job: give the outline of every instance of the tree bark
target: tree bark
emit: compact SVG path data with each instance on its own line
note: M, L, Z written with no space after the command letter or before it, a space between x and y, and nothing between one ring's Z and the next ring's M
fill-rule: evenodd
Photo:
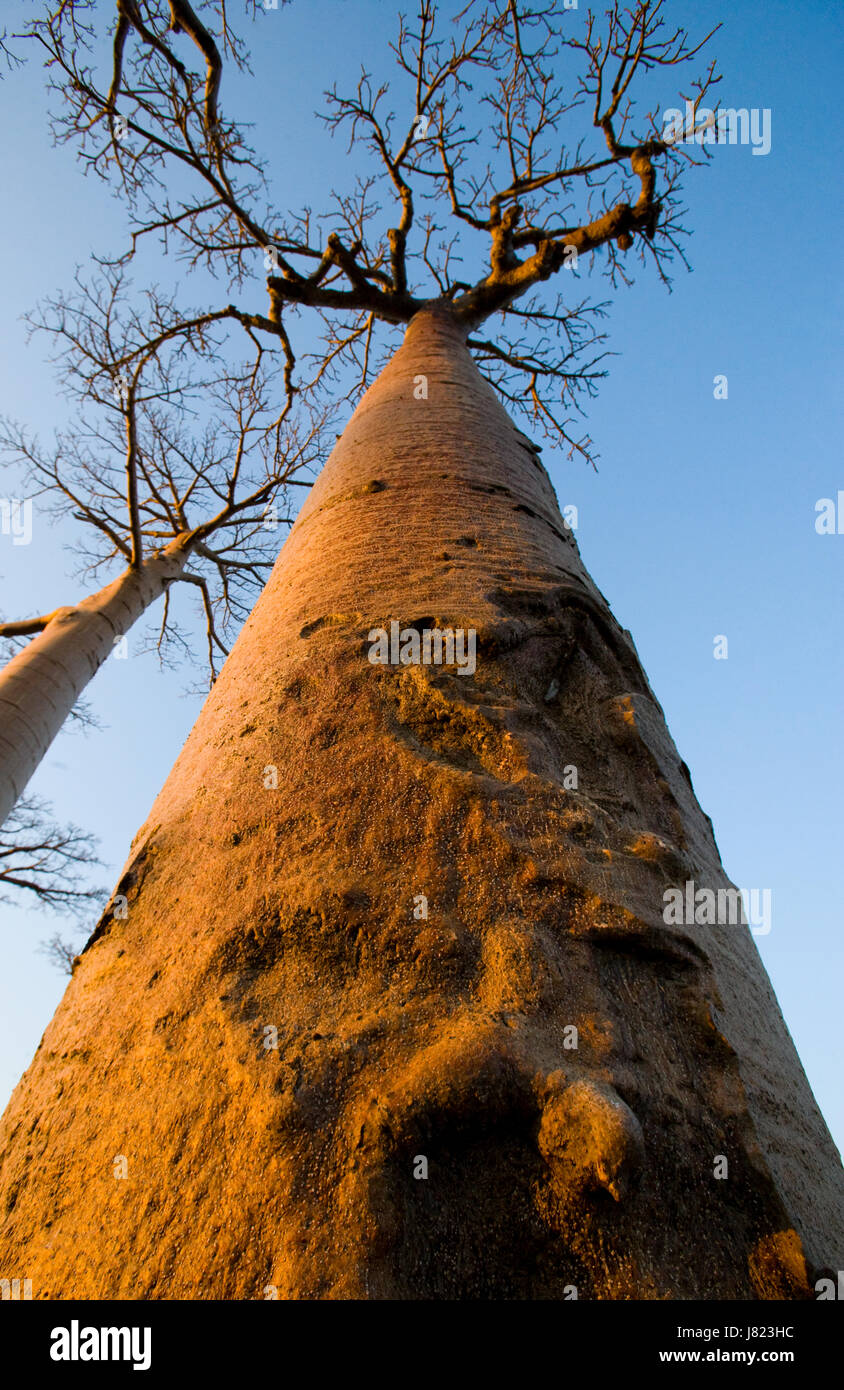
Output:
M136 621L164 591L170 581L181 575L186 559L185 547L173 545L146 560L137 568L127 568L116 580L77 604L56 609L44 629L0 670L0 825L6 819L93 676L114 649L115 638L125 635Z
M363 399L306 502L272 574L134 847L119 886L129 915L103 916L0 1127L0 1270L30 1277L36 1298L566 1298L809 1298L819 1269L842 1267L842 1171L746 926L666 925L662 897L668 884L729 888L712 834L633 648L584 568L539 459L475 368L460 330L444 312L424 310L412 320L402 347ZM370 663L370 631L400 625L477 630L478 670Z

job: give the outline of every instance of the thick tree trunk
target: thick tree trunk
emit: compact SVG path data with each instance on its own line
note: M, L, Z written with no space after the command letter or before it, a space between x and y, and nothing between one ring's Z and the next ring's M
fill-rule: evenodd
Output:
M130 902L126 920L102 919L2 1123L0 1271L31 1279L34 1297L543 1297L620 1298L809 1297L819 1267L842 1265L842 1171L746 926L665 925L662 894L672 884L728 888L715 843L632 646L584 569L539 460L476 370L458 331L442 313L425 311L412 321L403 346L361 403L302 511L273 573L144 828L118 887ZM401 626L476 629L480 644L474 677L445 666L371 664L369 631Z
M78 604L57 609L43 630L0 670L0 824L4 822L88 684L114 649L115 639L126 634L135 622L181 573L187 557L183 547L172 547L144 561L138 569L127 568L117 579Z

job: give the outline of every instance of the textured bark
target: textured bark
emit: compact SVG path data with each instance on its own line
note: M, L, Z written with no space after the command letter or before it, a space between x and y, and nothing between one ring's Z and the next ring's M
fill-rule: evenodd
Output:
M412 321L403 346L363 400L308 499L272 575L135 845L118 890L130 901L127 920L102 919L2 1123L0 1273L31 1278L34 1296L263 1298L269 1285L282 1297L561 1297L572 1284L581 1298L809 1298L816 1270L842 1262L842 1171L746 926L665 926L662 893L670 883L728 887L714 840L632 646L584 569L543 467L477 371L454 324L428 310ZM367 634L391 622L478 630L479 666L472 679L446 667L370 665ZM427 895L429 919L414 920L417 894ZM728 1179L713 1177L716 1155L728 1157ZM566 766L578 767L578 790L564 788ZM113 1176L116 1155L128 1159L127 1178ZM428 399L413 396L418 375L427 377Z
M182 571L187 557L184 547L171 548L144 561L138 568L125 570L115 581L76 605L56 609L44 629L0 670L0 825L6 819L91 679L114 649L115 638L124 635Z

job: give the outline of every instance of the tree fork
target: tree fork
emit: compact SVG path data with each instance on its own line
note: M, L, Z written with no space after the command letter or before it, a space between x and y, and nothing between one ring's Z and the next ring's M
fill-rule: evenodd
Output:
M729 889L712 833L627 635L586 572L535 449L515 427L467 352L464 330L441 306L415 316L400 349L365 396L307 499L274 569L134 847L119 885L127 914L104 914L0 1126L0 1268L26 1270L37 1298L339 1298L810 1298L817 1271L842 1266L842 1171L746 926L667 926L662 911L665 886L688 881ZM474 677L436 666L370 664L369 633L398 619L403 627L475 629L480 649Z

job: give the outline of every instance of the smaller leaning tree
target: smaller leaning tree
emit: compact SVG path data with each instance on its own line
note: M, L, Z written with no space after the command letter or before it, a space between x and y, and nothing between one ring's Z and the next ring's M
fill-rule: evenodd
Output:
M132 304L120 269L110 269L92 285L79 280L76 295L48 304L33 326L50 331L58 343L56 366L62 383L78 407L73 423L46 449L23 426L7 421L0 426L0 447L24 472L28 485L58 516L69 516L83 525L77 552L88 595L44 614L0 622L0 638L31 638L0 671L0 823L6 818L94 674L137 620L162 596L164 603L157 645L163 659L191 648L173 613L172 586L182 583L196 591L204 611L209 669L212 681L231 634L239 628L276 557L279 525L290 522L291 487L308 487L307 474L322 458L321 432L316 414L295 401L287 361L252 338L254 351L248 363L230 361L213 331L218 316L184 317L170 300L153 289L143 296L143 308Z

